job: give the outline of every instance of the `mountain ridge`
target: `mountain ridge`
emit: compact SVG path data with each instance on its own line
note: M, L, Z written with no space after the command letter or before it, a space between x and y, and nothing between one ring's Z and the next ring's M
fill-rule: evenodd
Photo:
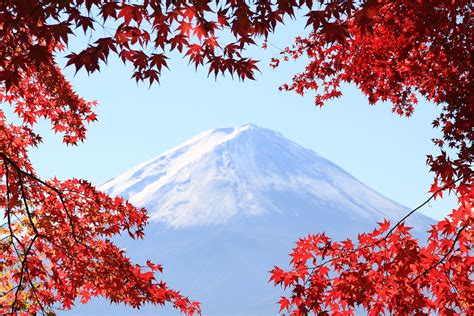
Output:
M134 167L116 178L101 185L100 189L110 194L125 197L133 204L146 207L150 212L151 219L164 222L168 225L176 228L196 225L223 224L235 216L260 215L271 212L286 212L275 200L276 196L292 190L307 193L309 198L332 203L336 200L369 219L375 216L379 221L396 213L407 212L407 208L387 198L364 184L338 166L309 149L303 147L287 139L280 133L251 124L246 124L236 128L222 128L205 131L158 156Z
M357 238L358 233L373 230L376 224L386 218L396 222L407 214L408 209L373 190L327 159L285 138L279 133L248 124L240 127L208 130L148 161L136 166L100 187L108 193L121 196L140 207L147 207L152 219L145 229L145 237L142 241L119 237L115 241L136 262L145 263L148 258L165 266L163 278L171 288L178 288L186 295L202 303L203 315L214 316L248 316L277 315L277 303L283 291L267 283L272 266L288 267L289 253L298 239L309 234L324 232L334 240ZM94 299L90 304L77 306L69 315L156 315L158 309L148 306L138 311L121 305L113 307L103 299ZM414 213L408 220L408 225L415 227L413 233L420 237L433 221L423 215ZM177 311L167 308L158 312L164 315L178 315Z

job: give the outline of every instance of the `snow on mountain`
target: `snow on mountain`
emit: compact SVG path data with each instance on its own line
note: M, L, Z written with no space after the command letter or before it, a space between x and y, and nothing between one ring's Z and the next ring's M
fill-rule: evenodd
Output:
M325 231L330 236L338 240L356 236L359 232L372 230L376 224L384 219L398 220L407 213L408 209L374 191L328 160L270 130L248 124L237 128L225 128L206 131L154 159L137 166L99 187L110 194L123 196L136 205L147 208L152 220L146 230L146 239L137 241L121 239L117 241L135 261L143 262L148 258L165 265L164 278L172 288L180 289L191 298L202 302L203 315L227 316L276 315L278 310L276 303L283 291L268 284L269 270L275 265L286 267L294 241L307 234ZM179 315L176 311L151 306L138 311L121 306L111 306L103 300L95 300L90 304L77 307L67 315ZM416 228L417 233L427 230L432 220L420 214L413 214L408 223Z
M297 196L307 201L329 205L336 204L345 211L345 215L351 217L362 217L372 221L379 221L385 218L399 217L406 212L405 208L370 189L342 169L308 149L302 147L273 131L249 124L236 128L225 128L205 131L154 159L137 166L100 187L103 191L128 198L134 205L147 207L152 220L163 222L172 227L187 227L195 225L223 224L239 217L258 216L274 213L284 213L302 216L311 210L297 208L298 203L293 205L280 201L283 196Z

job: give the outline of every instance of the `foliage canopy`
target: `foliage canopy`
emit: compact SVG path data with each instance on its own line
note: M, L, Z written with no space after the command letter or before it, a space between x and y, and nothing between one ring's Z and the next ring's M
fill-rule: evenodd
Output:
M280 300L281 309L296 315L335 313L352 314L355 307L362 306L376 314L386 312L455 314L474 310L472 295L472 216L473 104L471 76L472 2L460 0L340 0L326 1L300 0L252 1L230 0L154 0L132 1L76 0L5 0L0 3L0 100L2 107L10 104L22 122L17 124L8 123L4 111L0 110L0 203L6 222L1 229L0 313L48 312L54 305L70 308L78 297L85 303L92 296L104 296L114 302L123 302L137 308L145 303L163 304L169 301L186 314L199 313L199 304L191 301L154 278L161 267L150 262L144 267L134 264L109 239L114 235L126 230L133 238L142 238L147 213L118 198L112 198L98 191L85 181L76 179L44 181L37 177L28 156L28 149L41 143L41 137L33 130L39 117L49 120L54 131L62 134L65 143L75 145L86 138L86 124L97 120L93 110L95 103L86 101L76 94L56 63L55 55L68 48L68 38L81 30L97 39L81 50L67 53L68 65L95 73L113 53L134 68L133 78L153 84L158 81L170 51L182 53L195 67L204 66L215 75L229 73L241 79L253 79L257 62L244 54L247 47L268 36L288 17L293 18L303 12L311 32L309 36L296 38L293 46L283 50L281 59L271 60L274 68L282 61L307 56L308 66L280 89L304 93L316 91L315 104L322 107L327 99L340 97L340 83L353 83L368 96L369 102L390 101L396 114L411 116L419 94L442 107L442 113L432 124L442 130L443 138L432 140L441 150L438 156L428 156L428 162L435 177L431 190L434 199L448 189L457 195L459 204L449 216L432 227L427 245L420 245L401 222L390 228L386 222L370 233L361 234L357 241L334 242L321 233L299 240L291 256L292 269L288 271L275 267L270 280L290 289L290 294Z

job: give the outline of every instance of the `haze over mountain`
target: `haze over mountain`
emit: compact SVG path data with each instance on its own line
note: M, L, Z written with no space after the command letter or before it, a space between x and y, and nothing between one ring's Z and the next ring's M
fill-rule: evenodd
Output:
M328 160L270 130L249 124L236 128L225 128L205 131L154 159L139 165L102 185L100 189L110 194L124 197L137 206L146 207L152 219L143 241L118 240L133 258L140 261L151 258L165 266L164 278L171 287L179 289L192 298L203 302L203 315L276 315L278 310L276 303L282 292L268 284L269 271L273 265L286 265L294 241L307 234L324 231L336 239L354 237L359 232L373 229L383 219L399 220L407 213L408 209L374 191ZM147 308L140 311L111 306L98 299L91 304L79 307L71 313L86 313L90 315L119 314L163 314L178 315L175 311ZM420 232L427 230L433 221L421 214L414 214L407 222Z

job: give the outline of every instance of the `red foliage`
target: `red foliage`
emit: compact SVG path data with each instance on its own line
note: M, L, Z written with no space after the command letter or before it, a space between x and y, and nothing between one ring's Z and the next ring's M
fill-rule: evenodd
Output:
M96 120L92 102L86 102L75 93L56 64L54 55L67 47L69 36L81 30L95 39L82 50L67 54L68 65L91 72L98 71L112 53L134 68L132 77L139 81L158 82L170 50L182 53L196 67L207 65L210 74L234 74L240 79L253 79L257 61L243 55L244 50L259 37L265 37L288 17L294 17L297 10L306 10L307 26L313 30L307 38L297 38L294 46L285 50L283 59L309 57L308 67L281 88L303 94L310 90L317 91L316 104L321 107L327 99L340 97L339 84L354 83L368 96L370 102L391 101L394 113L411 116L418 93L443 107L442 115L432 124L443 131L443 139L433 140L443 151L436 157L428 156L428 162L436 175L432 190L436 195L447 189L459 195L459 206L450 216L433 227L427 246L420 246L401 223L386 236L387 222L372 233L361 235L357 242L332 242L323 235L310 236L298 242L293 254L293 270L286 271L276 268L271 276L275 283L290 287L292 295L279 301L283 310L290 310L296 315L325 310L350 312L358 304L375 311L410 313L431 311L449 313L472 310L471 258L469 250L472 239L472 119L474 115L471 84L472 5L466 0L425 0L421 1L353 0L322 1L304 0L257 1L165 0L124 1L88 0L47 1L29 0L6 0L0 2L0 98L2 106L9 103L23 122L9 125L0 110L0 202L7 222L1 232L1 312L33 312L50 308L57 302L67 309L78 296L85 302L90 296L99 295L137 307L146 302L158 304L170 301L187 314L198 311L199 307L155 280L152 271L161 269L151 264L147 268L134 265L107 238L126 230L134 237L141 237L146 214L125 202L105 196L83 180L43 181L36 176L28 157L28 149L42 141L33 129L38 118L50 120L54 131L64 134L64 143L74 145L86 138L86 124ZM277 68L279 60L274 58L272 65ZM449 156L444 147L452 148Z
M162 305L168 302L187 315L200 313L199 303L190 301L158 279L156 274L162 271L161 266L149 262L145 267L132 263L125 253L111 242L110 237L126 232L133 238L142 238L144 226L148 219L144 209L138 209L122 199L110 197L98 191L86 181L75 179L60 181L56 179L45 181L37 177L28 157L28 149L39 144L42 138L33 131L39 117L50 121L54 131L62 134L64 143L74 145L86 138L86 124L97 120L93 110L95 102L87 102L78 96L64 77L52 56L65 47L74 25L88 30L94 27L94 19L82 15L80 7L86 5L86 11L91 9L92 1L1 1L0 6L0 103L3 107L10 103L19 119L9 123L0 109L0 206L4 214L3 224L0 228L0 315L33 314L37 312L51 313L56 308L71 308L77 298L84 303L94 296L102 296L113 302L120 302L137 308L146 303ZM126 36L125 41L146 40L144 33L134 38L135 30L121 30L115 39L102 38L76 57L71 55L71 62L90 71L98 69L97 60L105 60L110 50L115 51L121 36ZM116 10L129 24L131 18L139 20L139 15L128 11L129 6L98 2L105 18ZM131 59L137 67L145 72L143 56L135 51L122 48L121 55ZM160 68L166 65L164 55L154 54L150 58L149 67Z
M70 308L78 297L84 304L93 296L103 296L114 302L122 302L135 307L150 303L162 305L166 302L170 302L185 314L199 313L199 304L190 301L178 292L168 288L165 283L156 280L155 271L161 272L161 266L150 263L145 267L134 264L110 241L111 237L125 231L133 238L142 238L147 216L144 209L138 209L119 198L112 198L98 191L85 181L74 179L66 181L55 180L43 181L36 176L27 156L28 147L36 146L41 139L32 130L37 118L42 117L50 120L55 131L64 133L64 143L73 144L85 137L85 124L96 119L92 110L93 102L86 102L77 96L55 67L40 68L34 71L24 72L16 85L10 86L8 91L3 89L0 99L2 103L11 103L19 117L24 120L22 125L8 124L0 111L0 205L4 211L4 223L0 229L0 264L1 270L0 289L2 293L0 300L0 314L35 313L39 311L48 312L57 307Z
M474 101L472 97L472 64L471 60L472 26L472 5L467 1L361 1L361 3L343 1L325 6L308 14L308 24L315 26L308 38L297 38L293 47L285 49L283 60L305 56L310 60L304 72L294 76L291 84L281 86L282 90L290 90L303 94L310 90L316 91L315 105L323 106L325 101L341 96L340 83L353 83L367 96L371 104L381 101L391 101L394 113L410 117L417 101L417 93L442 107L442 114L433 123L433 127L440 127L444 138L432 140L442 151L437 157L429 156L427 161L435 175L431 198L441 197L444 190L454 192L458 198L458 206L443 220L433 225L426 245L421 245L412 238L402 219L387 233L390 223L385 223L371 233L361 234L357 241L334 242L321 233L301 239L293 250L290 271L273 268L271 281L291 290L291 294L280 301L280 307L294 315L321 314L354 314L355 308L363 308L372 315L385 314L468 314L474 310L472 271L474 260L471 253L473 216L472 209L474 194L472 183ZM453 154L449 156L444 148L448 146ZM278 66L276 59L272 64Z

